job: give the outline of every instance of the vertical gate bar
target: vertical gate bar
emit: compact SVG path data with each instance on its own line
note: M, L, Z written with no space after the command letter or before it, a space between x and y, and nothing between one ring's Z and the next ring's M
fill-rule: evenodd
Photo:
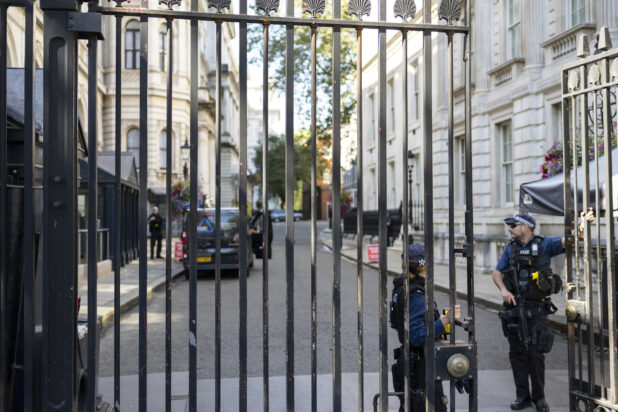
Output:
M140 140L139 151L140 155L139 204L138 230L139 234L139 412L147 412L147 289L148 285L147 278L147 235L146 231L147 221L147 215L148 143L148 32L148 19L145 15L140 20L140 118L139 122Z
M404 334L403 338L404 376L404 410L410 410L409 385L410 379L409 356L409 268L409 227L408 223L409 215L408 200L410 195L408 192L408 185L403 183L402 212L403 244L403 254L404 294ZM407 52L408 46L407 31L402 29L402 60L401 65L403 109L402 124L403 129L402 136L402 181L406 183L408 164L408 76L407 69L408 61Z
M6 173L7 167L7 84L7 21L8 5L3 3L0 7L0 323L5 326L8 320L7 311L7 266L6 262L7 248L6 211L7 191L7 177ZM8 337L6 328L0 328L0 412L8 412Z
M24 410L34 410L36 405L35 398L35 323L36 303L34 295L35 291L35 261L36 251L34 238L35 226L34 201L34 165L35 131L34 98L35 76L33 51L34 47L34 27L33 4L31 3L25 6L25 53L24 78L24 208L23 305L24 368L23 397ZM4 146L0 146L0 150L5 150ZM1 173L5 173L5 167ZM2 214L4 220L6 215Z
M386 187L386 81L386 29L378 29L379 78L378 83L379 105L378 128L378 207L379 241L379 263L378 267L379 281L378 311L379 317L379 371L380 401L381 412L388 412L388 351L387 308L387 255L386 198L387 194ZM386 22L386 0L379 0L379 21Z
M294 369L294 245L293 205L294 199L294 120L294 25L289 22L286 26L286 48L285 71L286 80L285 99L286 108L285 133L285 192L286 214L286 246L285 250L286 260L286 305L287 309L286 330L286 411L293 411L295 406L294 397L295 382ZM287 0L286 17L294 17L294 0Z
M363 412L364 408L364 368L363 345L363 230L363 180L362 176L363 166L363 135L362 131L363 119L362 90L362 28L357 28L357 35L357 112L357 158L356 179L357 191L356 195L357 209L357 299L357 328L358 350L357 360L358 366L358 412Z
M606 219L607 270L608 310L609 363L610 383L611 394L610 401L614 403L618 403L618 374L616 362L616 351L612 349L616 347L616 297L615 293L616 287L615 270L616 272L615 259L615 235L614 230L615 226L615 222L610 213L610 217ZM607 87L602 89L603 105L603 117L604 137L605 157L605 182L611 182L613 177L612 155L611 144L611 134L613 123L610 107L611 103L610 94L610 89ZM605 211L614 211L613 198L613 184L607 184L605 189ZM609 60L604 58L601 62L601 80L602 84L606 84L609 80Z
M475 302L474 279L474 243L472 173L472 144L471 121L471 99L472 67L471 56L472 29L471 0L467 0L466 4L465 17L469 31L464 37L465 47L465 159L466 198L465 205L466 258L467 292L467 302L469 323L468 334L468 342L474 348L472 365L478 365L478 359L475 334ZM470 373L472 377L472 387L468 399L469 410L476 412L478 408L478 368L474 367Z
M447 32L447 68L448 94L447 98L448 102L448 124L447 129L448 137L448 170L449 192L448 202L449 230L449 294L450 334L450 341L451 345L455 345L455 318L456 292L457 294L456 281L455 252L454 209L454 142L453 119L454 104L453 95L453 32ZM455 386L451 380L450 389L450 411L455 412Z
M197 412L197 259L197 193L198 131L198 20L192 19L190 23L191 52L190 65L190 155L190 204L188 233L189 251L188 255L189 263L189 379L189 412ZM191 0L191 12L198 12L198 0Z
M76 249L77 235L77 152L76 147L77 123L77 33L67 30L67 13L71 11L70 2L64 2L61 10L50 8L59 6L46 1L41 3L45 18L44 33L44 147L43 224L43 309L42 367L40 373L42 377L42 410L71 411L77 406L75 400L76 308L77 263ZM77 7L73 2L72 10Z
M96 412L96 381L97 372L96 368L98 355L97 350L97 284L97 248L99 241L97 224L98 216L98 184L97 161L97 60L98 39L96 34L90 34L88 40L88 164L88 350L87 371L89 378L87 392L87 407L90 412Z
M598 95L596 91L593 94L593 114L594 112L593 123L594 155L595 161L595 215L597 218L595 219L596 249L597 285L598 306L597 304L599 320L598 323L599 344L600 354L599 358L601 386L601 397L605 398L605 378L604 371L605 367L604 350L604 321L603 306L605 293L602 280L603 276L601 252L600 200L599 191L601 188L599 180L599 148L598 125Z
M577 99L575 96L572 101L572 110L571 114L572 118L572 153L573 157L572 161L574 170L577 170L578 165L577 150L576 151L577 145ZM577 237L577 229L575 228L574 255L574 267L576 299L581 299L580 290L579 250L579 243ZM578 222L578 200L577 196L578 192L578 180L577 173L574 173L573 180L573 191L572 195L573 197L572 201L574 226L576 226Z
M171 226L172 220L171 211L172 207L171 194L173 164L172 155L173 147L172 134L173 130L172 117L173 77L173 22L171 18L166 19L168 35L168 53L166 111L166 128L167 132L166 141L166 235L165 303L165 331L166 335L165 340L165 412L171 412L172 358L172 323L171 319L172 305L172 286L171 282L172 260L172 239Z
M239 300L240 314L239 335L240 339L239 346L239 373L240 377L239 388L239 411L247 412L247 298L248 254L249 245L247 241L248 226L247 221L247 63L247 23L242 21L239 25L239 58L240 120L240 162L239 195L240 221L239 230L242 235L240 239L240 289ZM240 0L240 14L247 14L247 0ZM266 233L268 237L268 229Z
M584 277L585 287L584 292L587 309L586 314L586 349L588 372L589 394L594 396L594 383L595 379L594 372L594 316L593 303L592 280L590 233L590 225L583 219L581 220L584 225L584 239L583 262ZM589 144L588 117L588 93L582 93L580 97L581 99L581 109L580 113L581 129L582 165L582 211L586 211L590 204L590 191L589 158L588 150ZM585 88L588 82L587 76L588 70L585 64L581 68L581 84Z
M215 128L216 140L215 157L216 155L215 168L215 178L216 182L215 189L215 295L215 411L219 412L221 407L221 255L220 251L221 247L221 129L222 105L221 76L222 42L222 22L216 21L216 71L215 75L216 89L216 107L215 111L216 115Z
M311 26L311 89L312 93L311 98L311 154L312 158L311 163L311 408L312 412L317 412L317 138L316 128L317 106L317 79L316 70L317 36L316 26Z
M562 108L563 151L564 183L563 187L564 193L563 197L564 205L564 237L569 240L572 239L573 219L570 171L571 173L571 118L570 111L574 110L573 105L574 98L562 98ZM572 393L575 389L574 383L575 373L574 332L574 326L573 322L567 322L567 347L568 369L569 400L570 408L574 408L575 404ZM565 245L565 270L566 295L567 301L573 298L573 292L568 285L573 282L573 246L571 241L567 241ZM563 95L569 93L568 82L568 71L561 71L562 75L561 79Z
M341 81L341 28L336 26L332 30L333 51L332 58L332 119L333 123L332 138L332 164L333 208L332 215L333 265L332 312L332 339L333 351L332 355L333 367L333 412L341 411L341 319L341 248L342 244L341 221L341 143L340 139L341 135L340 85ZM341 19L341 0L333 0L333 19Z
M423 79L423 120L422 124L424 139L424 212L425 232L426 286L426 328L427 332L426 343L426 384L426 406L428 412L435 412L435 383L434 379L435 371L434 353L435 343L435 333L433 325L434 290L434 271L433 262L434 258L433 235L433 162L432 135L432 52L431 31L423 31L423 58L424 62ZM431 23L431 2L427 8L423 3L423 23L427 24Z
M263 346L263 412L269 412L269 330L268 267L270 248L269 242L270 238L270 218L268 208L268 143L269 129L268 125L269 115L268 95L269 65L269 49L268 45L269 39L269 25L264 23L263 30L264 35L263 42L263 83L262 87L263 99L263 128L262 151L262 185L263 233L262 238L263 242L262 263L262 290Z
M125 237L121 235L122 228L127 226L123 224L123 198L127 193L121 189L121 149L122 139L121 134L122 92L122 72L121 68L122 62L122 24L122 16L116 16L116 33L115 78L116 82L115 89L115 206L114 221L115 229L114 238L115 236L114 293L114 404L114 412L120 412L120 300L120 281L121 257L121 252L124 256L127 246Z

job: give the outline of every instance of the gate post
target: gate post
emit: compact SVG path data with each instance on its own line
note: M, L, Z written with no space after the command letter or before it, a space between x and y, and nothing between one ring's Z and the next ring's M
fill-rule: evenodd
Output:
M68 30L68 13L77 10L78 5L75 0L41 0L41 8L44 13L44 133L43 212L43 281L41 363L41 402L43 411L71 411L75 409L75 367L77 282L76 237L77 224L76 217L77 179L76 142L77 118L77 33Z

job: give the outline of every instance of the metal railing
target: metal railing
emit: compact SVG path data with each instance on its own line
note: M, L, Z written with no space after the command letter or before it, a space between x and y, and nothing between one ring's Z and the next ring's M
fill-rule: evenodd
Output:
M616 105L614 96L618 82L618 49L612 49L608 28L603 27L599 34L596 53L591 55L585 34L579 39L578 52L580 59L562 69L562 119L563 123L565 231L567 242L565 263L567 299L569 385L569 401L571 410L583 411L618 410L618 369L617 359L616 292L615 199L613 160L616 136ZM595 211L596 221L592 223L580 217L581 213L589 210ZM576 234L580 224L583 229L583 242Z
M362 38L366 33L378 35L378 122L377 161L379 264L378 312L379 316L379 387L381 412L388 411L389 356L387 310L387 194L386 91L387 31L401 33L403 95L401 105L408 108L408 34L417 32L423 35L423 79L424 201L423 217L426 251L427 307L434 306L433 227L432 34L446 35L448 50L448 132L450 241L449 246L450 323L454 323L456 297L454 240L453 113L453 36L464 36L465 98L465 170L472 170L470 108L470 31L471 1L466 1L466 24L453 24L462 17L461 0L441 0L437 16L447 24L432 23L432 7L423 7L422 23L412 23L417 8L413 0L396 0L394 14L401 22L387 22L387 1L378 1L378 21L362 21L371 8L370 0L350 1L347 8L350 15L342 19L342 0L332 1L332 18L318 18L324 11L324 1L303 1L303 9L311 18L295 17L295 0L287 0L282 16L269 15L278 10L278 1L256 0L257 14L248 14L248 0L240 0L238 14L221 13L230 3L223 0L208 0L213 13L199 12L200 0L190 0L190 11L172 10L181 0L159 0L168 10L121 6L125 0L115 0L116 7L99 7L96 1L88 2L88 12L80 13L80 1L40 0L44 16L44 132L43 281L41 344L34 341L33 255L24 256L25 377L23 394L26 409L72 411L77 407L75 366L76 342L76 263L81 253L76 222L77 176L76 169L78 38L88 40L88 223L87 227L88 299L87 409L95 411L97 366L97 251L100 243L97 228L97 58L102 16L112 16L115 22L115 114L116 192L120 194L120 156L122 133L122 20L130 15L139 19L139 167L138 236L139 278L138 402L140 411L148 411L147 360L148 291L146 213L148 179L149 49L150 19L166 19L169 43L166 112L167 148L172 148L173 21L183 20L189 23L190 89L189 156L190 210L187 223L189 271L188 404L190 412L197 411L197 247L198 115L199 21L214 22L215 36L204 40L215 42L215 168L216 248L214 336L214 410L221 411L221 348L222 344L221 247L222 28L227 22L238 25L239 57L239 231L247 232L247 31L249 23L263 26L263 136L269 136L268 115L269 91L268 42L270 25L285 27L285 195L286 213L285 246L286 346L286 410L295 410L295 336L294 187L294 87L295 27L310 27L312 87L311 122L312 171L311 246L311 410L317 411L317 198L316 73L318 28L332 30L332 194L333 198L332 335L332 410L342 411L341 275L341 33L345 28L357 31L357 71L362 74ZM469 378L472 384L467 408L475 412L478 397L474 316L472 190L467 191L465 206L466 249L469 329L463 346L455 342L455 327L448 343L435 343L433 312L427 311L426 359L428 411L435 410L436 366L445 367L447 360L440 358L440 347L448 346L452 353L466 353L470 362ZM239 253L239 298L238 409L247 412L247 314L247 253ZM364 409L363 240L357 237L357 341L355 345L358 364L358 411ZM165 409L171 410L172 391L171 300L171 242L166 242L165 331ZM25 140L26 233L25 250L33 250L32 187L32 105L26 103ZM357 75L357 233L363 233L363 75ZM269 410L269 332L268 259L263 259L263 408ZM5 217L6 188L6 98L0 105L0 215ZM26 102L32 102L33 2L26 0ZM116 196L115 222L114 309L120 314L120 276L121 196ZM120 371L120 316L114 316L114 407L121 410ZM0 328L0 412L7 412L7 343ZM6 96L6 30L0 30L0 96ZM409 406L409 333L404 338L405 402ZM263 199L268 199L268 138L263 138ZM166 221L171 222L171 172L166 174ZM402 138L402 178L407 179L408 138ZM6 28L8 7L16 3L0 0L0 24ZM5 259L0 254L0 282L6 279ZM0 230L0 253L4 253L7 232ZM408 259L407 228L404 224L404 259ZM240 236L240 251L248 250L247 238ZM404 184L402 204L408 205L408 188ZM167 150L167 168L172 168L172 150ZM408 299L404 297L406 330L408 323ZM466 188L472 188L472 173L467 173ZM407 223L409 211L404 206L401 219ZM450 404L455 405L454 385L451 385ZM401 129L408 131L405 109ZM171 225L167 225L166 239L171 239ZM2 317L6 292L2 287ZM264 242L264 256L268 256L268 242ZM34 353L36 348L44 348L42 354Z

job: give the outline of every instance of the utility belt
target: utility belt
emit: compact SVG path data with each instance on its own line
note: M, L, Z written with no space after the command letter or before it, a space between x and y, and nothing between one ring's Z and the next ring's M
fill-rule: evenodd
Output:
M529 338L530 345L534 346L539 353L546 353L550 352L553 345L554 338L553 331L546 326L546 315L555 313L558 310L549 298L541 301L524 301L526 323L529 325L529 320L539 316L544 317L531 324L533 325L528 331L528 336L520 336L522 329L519 323L520 321L517 307L513 307L499 312L499 317L502 323L503 332L506 337L512 336L516 336L521 339L525 339Z
M416 348L410 347L410 360L416 360L423 356L423 348ZM394 349L394 359L397 360L401 357L403 357L404 350L403 345L399 347Z

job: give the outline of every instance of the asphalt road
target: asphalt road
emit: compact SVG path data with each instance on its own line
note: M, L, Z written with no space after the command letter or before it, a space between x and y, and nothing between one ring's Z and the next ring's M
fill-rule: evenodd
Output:
M310 238L310 222L296 222L295 226L295 253L294 257L295 279L294 301L295 351L295 375L307 375L311 373ZM269 285L269 351L271 376L285 376L286 320L285 223L275 223L274 228L273 256L270 262ZM197 301L198 357L197 367L199 379L214 377L215 353L214 347L215 282L212 274L200 273L198 280ZM318 374L331 374L332 356L331 346L333 257L330 250L322 248L317 254L318 282ZM238 377L239 283L235 273L223 273L221 285L222 335L222 377ZM341 264L341 315L342 369L344 373L357 371L356 307L357 303L356 264L343 260ZM495 311L482 306L476 306L477 337L480 369L497 370L509 370L508 346ZM250 377L262 376L262 261L256 259L248 281L248 373ZM175 281L172 291L172 370L177 371L188 371L188 329L189 283L182 276ZM375 270L364 268L364 336L365 372L378 372L378 276ZM162 290L153 294L148 304L148 373L165 372L165 296ZM138 374L138 314L137 307L121 316L121 375ZM100 351L100 376L113 376L113 326L102 331ZM552 352L547 357L547 369L567 370L565 336L557 334ZM437 292L436 299L441 308L448 304L448 296ZM395 331L389 328L389 348L395 348L397 340ZM463 315L467 313L465 302L461 302ZM391 278L388 282L390 300ZM320 230L326 226L320 222Z

